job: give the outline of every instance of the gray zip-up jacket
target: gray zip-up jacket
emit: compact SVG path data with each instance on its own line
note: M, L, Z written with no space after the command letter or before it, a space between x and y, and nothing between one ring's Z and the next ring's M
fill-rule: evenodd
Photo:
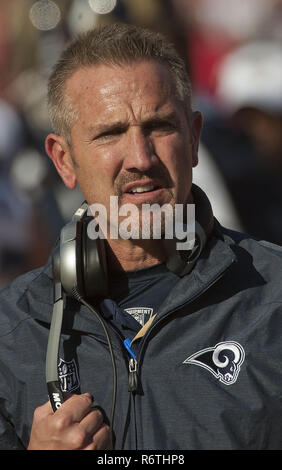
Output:
M129 356L118 334L109 328L117 367L117 397L114 427L117 449L282 449L282 294L281 285L282 263L282 248L254 240L247 236L223 229L217 224L193 271L181 279L168 295L149 330L141 340L137 359L140 388L137 393L128 392ZM49 261L46 266L18 278L1 293L0 350L0 448L9 449L27 448L34 409L48 400L45 379L45 359L53 303L51 267ZM63 389L73 392L89 392L93 394L96 405L102 407L109 418L111 410L113 386L112 381L112 367L106 339L101 325L90 311L75 300L67 299L61 337L59 372Z

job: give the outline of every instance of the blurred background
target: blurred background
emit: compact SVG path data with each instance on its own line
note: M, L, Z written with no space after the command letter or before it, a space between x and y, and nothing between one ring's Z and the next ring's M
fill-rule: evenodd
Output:
M194 172L194 181L206 190L212 202L215 215L223 225L281 245L282 235L282 0L179 0L0 0L0 289L19 274L44 264L63 224L67 221L83 199L80 190L70 191L64 187L44 150L44 138L50 130L46 104L46 84L51 68L68 42L79 33L99 25L116 21L141 25L168 35L184 59L191 77L194 93L193 106L204 114L204 125L199 154L200 163Z

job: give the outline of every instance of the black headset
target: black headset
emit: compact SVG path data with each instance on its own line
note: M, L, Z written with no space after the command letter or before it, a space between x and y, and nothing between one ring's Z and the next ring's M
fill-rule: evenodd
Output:
M60 236L60 244L59 249L54 256L54 263L56 267L56 277L59 276L64 292L68 295L74 295L74 290L78 292L83 298L91 301L106 297L108 293L108 273L105 243L103 239L94 239L88 236L87 231L88 223L94 218L88 215L88 205L85 201L80 208L74 214L71 221L62 228Z
M85 201L73 216L71 221L62 228L59 243L54 252L52 260L54 295L54 303L46 356L46 380L48 393L51 405L54 412L61 406L65 399L60 383L58 372L58 355L64 308L64 296L71 296L84 305L94 314L103 327L107 340L113 367L113 391L112 408L110 420L110 433L113 444L113 424L116 400L116 389L117 377L115 360L108 330L103 318L91 302L107 297L108 289L108 275L105 243L103 239L93 239L88 236L87 231L88 223L93 220L93 216L88 216L88 205Z

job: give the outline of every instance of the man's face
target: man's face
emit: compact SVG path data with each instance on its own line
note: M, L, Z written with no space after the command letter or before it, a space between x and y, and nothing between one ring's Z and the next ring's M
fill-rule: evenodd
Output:
M187 111L177 97L175 83L169 71L163 65L145 61L122 66L110 66L102 65L80 69L67 81L66 94L73 107L78 113L78 118L71 130L72 156L76 163L70 171L73 171L72 183L66 185L74 187L77 180L88 204L99 203L104 205L108 212L110 207L110 196L119 196L119 205L130 203L140 206L144 203L151 204L156 203L161 206L166 203L174 204L188 202L192 183L192 167L197 164L197 150L201 125L201 116L197 114L188 122Z

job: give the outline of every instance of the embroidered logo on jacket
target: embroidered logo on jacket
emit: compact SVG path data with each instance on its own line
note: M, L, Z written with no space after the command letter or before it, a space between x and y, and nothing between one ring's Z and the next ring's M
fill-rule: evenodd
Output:
M232 341L217 343L214 347L207 348L195 353L186 359L183 363L197 365L204 368L213 374L221 382L226 385L230 385L236 382L242 364L245 358L245 353L243 348L239 343Z
M153 314L153 308L141 307L137 307L133 308L129 308L123 309L128 313L143 326L152 316Z
M70 361L66 361L60 358L60 360L58 366L58 370L61 387L62 391L65 392L70 392L78 388L80 384L79 379L77 368L76 364L74 359Z

